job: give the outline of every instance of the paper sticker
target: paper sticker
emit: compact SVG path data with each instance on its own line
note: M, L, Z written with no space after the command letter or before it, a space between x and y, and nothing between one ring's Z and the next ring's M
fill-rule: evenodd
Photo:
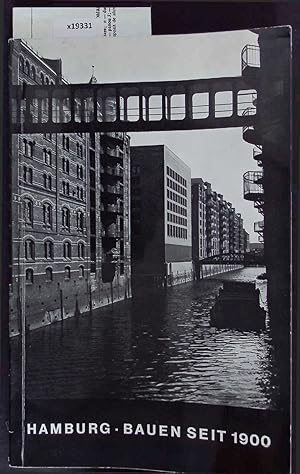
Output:
M14 8L13 13L13 35L15 38L19 37L36 39L41 38L67 38L76 37L81 38L98 36L107 38L133 36L147 36L151 35L151 11L150 7L123 7L119 8L111 7L83 8L53 8Z

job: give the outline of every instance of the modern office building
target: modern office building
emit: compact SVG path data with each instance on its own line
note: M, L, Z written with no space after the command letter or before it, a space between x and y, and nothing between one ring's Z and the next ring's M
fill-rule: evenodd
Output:
M169 286L193 279L192 254L191 209L191 169L165 145L156 145L154 146L139 146L131 147L131 199L132 231L132 274L135 281L151 283L161 286Z
M12 176L12 228L10 304L11 335L20 332L21 319L25 317L27 329L31 329L126 298L131 296L130 277L130 201L129 137L122 133L92 134L86 133L13 135L11 146ZM10 69L12 84L17 85L66 83L62 76L62 61L42 58L24 41L16 40L11 43L12 51ZM76 114L89 114L88 105L78 100ZM33 122L38 109L33 103L30 111ZM68 119L69 111L67 105L61 113ZM47 116L47 105L41 112Z

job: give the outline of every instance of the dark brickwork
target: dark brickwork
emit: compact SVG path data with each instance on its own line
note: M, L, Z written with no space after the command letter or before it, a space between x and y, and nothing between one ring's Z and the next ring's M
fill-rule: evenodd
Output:
M130 245L130 157L129 138L124 134L71 134L13 135L11 144L12 168L12 275L10 293L10 331L12 335L20 333L22 314L26 316L26 328L33 329L131 296ZM61 83L61 61L44 60L24 42L18 40L11 43L11 79L13 84L42 84ZM108 224L113 225L116 232L109 236ZM111 151L110 156L104 148L108 142ZM114 207L118 207L118 212L110 212ZM35 113L34 105L32 111L33 118ZM120 192L115 193L116 186Z

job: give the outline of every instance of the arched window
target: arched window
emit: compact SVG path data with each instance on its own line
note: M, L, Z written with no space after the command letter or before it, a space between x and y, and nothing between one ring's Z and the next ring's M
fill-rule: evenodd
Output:
M46 270L46 281L53 281L53 271L51 267L47 267Z
M24 72L25 68L25 65L23 56L20 56L19 61L19 67L22 72Z
M35 143L31 142L26 143L28 144L28 148L27 146L28 150L27 153L29 157L33 157L34 151L34 144Z
M24 254L26 260L34 260L35 258L35 244L33 240L31 239L26 239L24 243Z
M63 171L68 174L69 174L70 166L69 160L64 157L63 157L62 161Z
M69 266L66 266L65 269L65 279L68 280L70 279L71 275L71 270Z
M41 71L40 77L41 83L43 86L45 81L44 75Z
M26 281L26 284L33 284L34 278L33 269L26 269L25 277Z
M79 278L84 278L84 267L85 266L81 265L79 267Z
M47 227L52 227L52 208L51 204L47 203L46 202L43 206L43 224Z
M80 242L78 244L78 258L83 259L84 259L85 253L85 248L84 243Z
M68 229L70 229L70 212L68 208L64 207L62 209L62 224L63 228Z
M77 211L76 217L77 223L77 229L82 232L84 227L84 216L82 211Z
M23 139L22 144L22 152L25 156L27 153L27 140L25 139Z
M62 184L62 188L63 194L68 195L70 194L70 186L69 182L63 181Z
M27 198L25 199L24 200L23 206L24 216L24 221L26 225L28 225L32 226L33 224L33 203L31 199Z
M63 257L66 259L71 259L72 255L71 243L69 242L64 242L63 245Z
M50 240L48 240L44 242L44 258L48 260L53 260L54 258L54 245L52 241Z
M51 190L52 188L52 176L50 175L48 175L48 182L47 180L48 189Z
M65 135L63 135L63 149L64 149L68 151L69 151L69 137L68 137Z
M25 164L23 167L23 181L28 183L32 184L33 178L33 172L32 168L28 167Z
M49 85L50 84L49 79L46 75L45 81L46 85Z
M83 178L83 167L81 165L77 165L77 178L82 180Z
M25 72L29 77L30 75L30 70L31 70L29 61L27 60L26 59L25 68Z
M31 76L34 81L36 80L36 70L34 66L32 66L31 69Z

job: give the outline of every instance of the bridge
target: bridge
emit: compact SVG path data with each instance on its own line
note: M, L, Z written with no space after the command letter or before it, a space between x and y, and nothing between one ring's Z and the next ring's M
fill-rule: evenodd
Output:
M197 129L207 129L237 127L249 128L255 126L256 118L257 82L248 71L255 69L251 63L246 67L244 60L241 76L176 81L100 84L96 83L82 84L70 84L36 85L24 84L11 86L10 109L11 133L64 133L125 132Z
M247 252L245 253L235 254L231 253L219 254L207 257L199 261L200 264L220 264L224 265L229 264L238 264L246 266L254 266L258 265L260 266L265 265L264 252Z
M207 257L204 259L200 260L199 264L239 264L244 265L244 254L242 253L236 254L238 253L222 253L224 254L219 254Z

